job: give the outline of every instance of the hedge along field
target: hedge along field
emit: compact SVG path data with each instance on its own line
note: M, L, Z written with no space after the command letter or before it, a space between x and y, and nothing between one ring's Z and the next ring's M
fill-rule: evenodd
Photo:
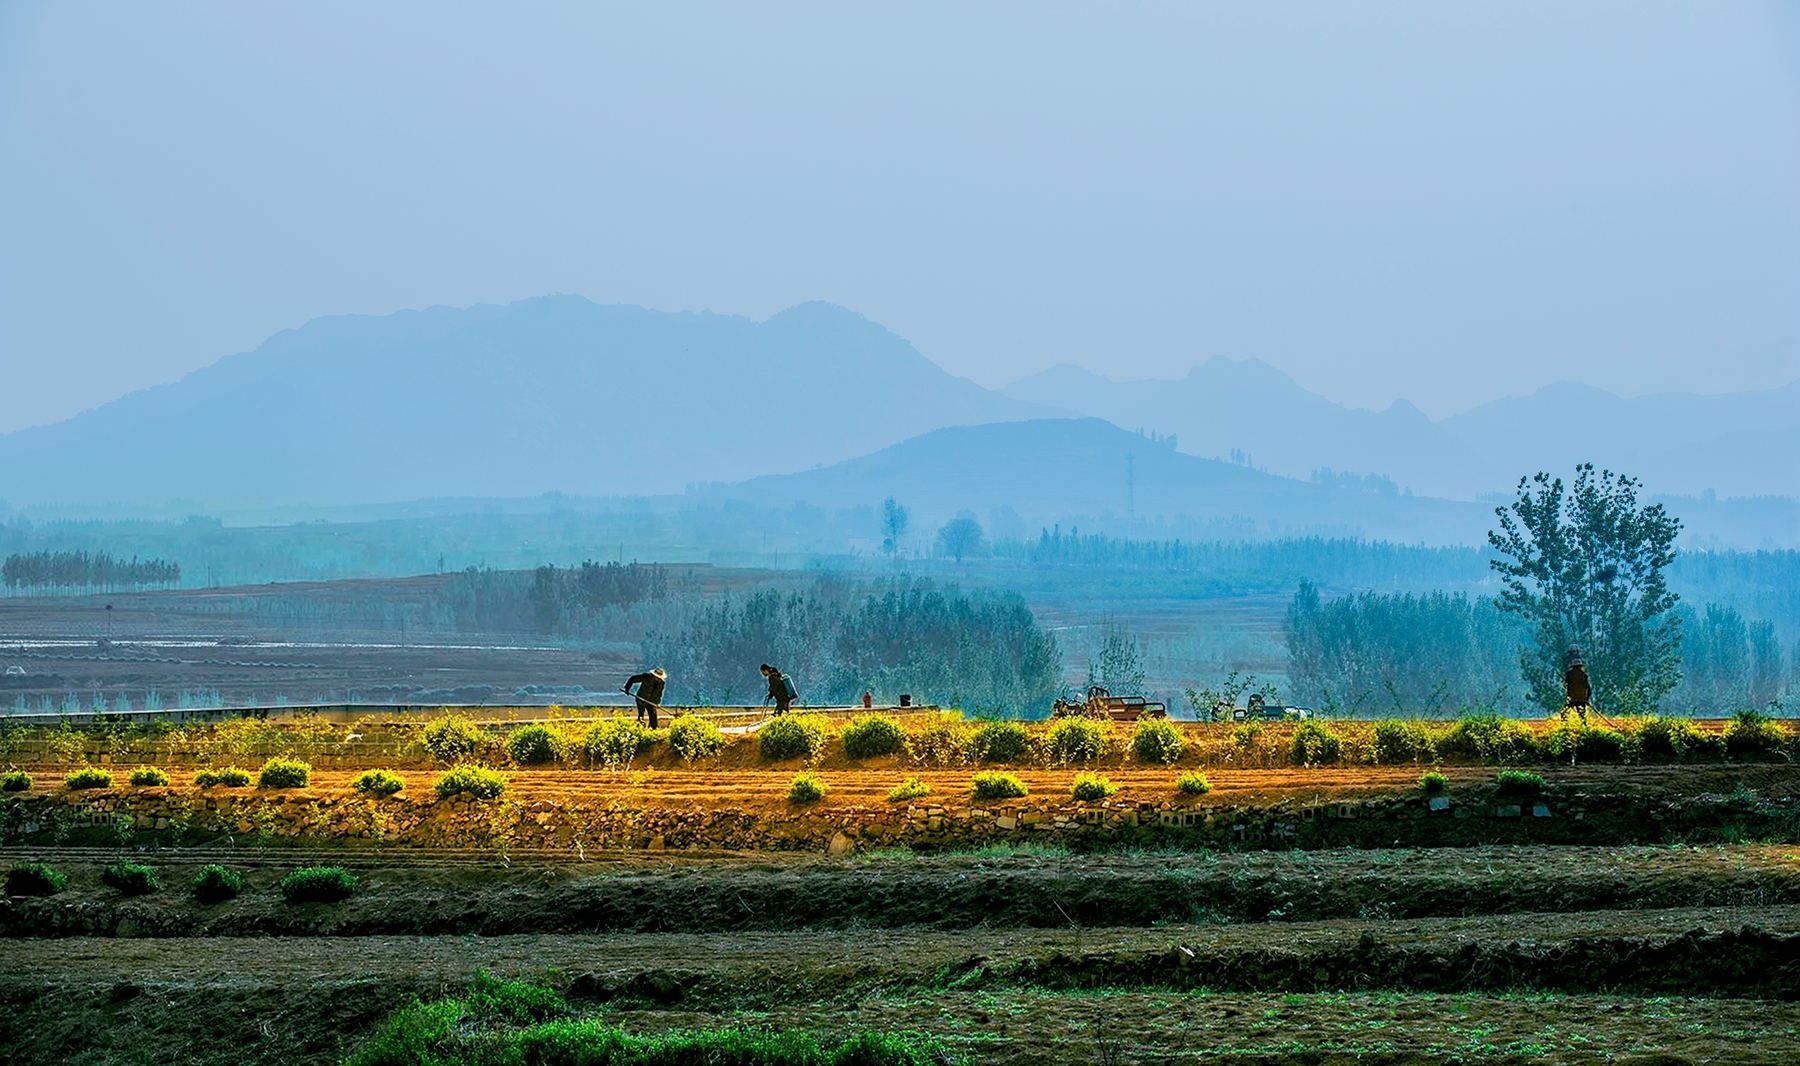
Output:
M864 714L849 720L801 712L768 722L756 733L723 733L707 717L683 716L652 732L630 718L518 724L485 722L457 713L406 718L367 717L343 723L303 715L276 721L251 719L183 727L0 727L0 765L43 769L42 779L91 766L164 772L180 784L194 771L261 765L271 758L295 757L321 769L433 770L455 765L603 770L705 768L723 771L794 762L817 768L899 765L926 768L968 766L1170 766L1212 770L1326 766L1669 764L1793 760L1800 752L1793 723L1748 712L1724 721L1664 717L1519 720L1487 716L1448 720L1318 720L1307 722L1204 723L1159 721L1130 724L1077 718L1035 722L967 720L953 712L901 715Z

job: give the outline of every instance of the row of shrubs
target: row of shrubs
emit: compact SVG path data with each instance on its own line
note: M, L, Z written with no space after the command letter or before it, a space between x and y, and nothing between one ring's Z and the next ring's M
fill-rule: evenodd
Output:
M632 718L605 719L580 732L570 732L545 723L533 723L517 727L500 740L473 720L460 715L448 715L429 722L421 732L420 745L435 759L448 765L494 761L501 751L509 761L522 766L544 765L561 761L577 760L591 766L621 769L656 744L665 742L676 755L690 762L717 755L726 742L723 733L712 721L692 715L677 716L666 728L651 730Z
M254 775L238 767L208 768L195 773L194 783L203 789L218 787L247 787L254 781L259 789L304 788L310 783L311 766L303 761L286 758L272 758ZM441 796L468 794L484 799L496 798L506 789L505 775L481 765L461 764L438 776L433 788ZM380 798L393 795L405 789L404 778L390 770L376 769L360 773L350 784L356 792ZM113 774L103 769L88 766L65 776L65 787L76 790L107 788L113 784ZM133 786L160 787L170 784L169 774L156 767L140 767L129 772L128 779ZM22 771L15 771L2 778L6 791L21 791L29 788L32 780Z
M357 886L357 879L339 866L314 866L295 869L282 878L277 887L285 900L296 903L340 901L349 897ZM17 862L9 869L6 879L6 891L9 896L49 896L62 892L67 887L67 876L43 862ZM202 903L213 904L236 898L244 888L243 876L221 865L209 863L198 872L189 885L190 893ZM153 867L121 859L101 869L101 882L128 896L146 895L160 891L161 885Z
M984 771L972 775L970 793L976 800L1000 800L1025 797L1029 794L1029 787L1017 776L999 771ZM1070 788L1070 796L1077 801L1094 802L1108 798L1118 791L1117 787L1104 775L1083 773L1076 776ZM811 772L801 772L792 779L788 793L789 802L800 804L811 803L823 798L828 788L820 776ZM888 802L902 802L930 794L930 786L915 775L899 783L887 795ZM1175 789L1184 795L1200 795L1210 791L1211 785L1203 773L1188 771L1177 778Z

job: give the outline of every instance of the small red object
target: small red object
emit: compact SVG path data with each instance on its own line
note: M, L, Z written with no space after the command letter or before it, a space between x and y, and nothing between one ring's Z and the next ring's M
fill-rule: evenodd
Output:
M865 709L872 708L872 693L866 690L862 697L862 704Z

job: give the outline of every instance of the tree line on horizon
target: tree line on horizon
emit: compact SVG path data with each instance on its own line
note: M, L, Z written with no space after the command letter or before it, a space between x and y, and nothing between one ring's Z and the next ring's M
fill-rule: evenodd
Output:
M177 563L163 559L118 558L106 551L41 551L8 555L0 566L0 579L8 589L67 591L115 591L173 587L180 582L181 568Z

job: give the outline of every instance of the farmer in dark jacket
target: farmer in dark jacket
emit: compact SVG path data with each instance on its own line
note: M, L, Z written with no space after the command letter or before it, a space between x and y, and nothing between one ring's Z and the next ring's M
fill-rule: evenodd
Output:
M657 712L663 697L666 681L666 672L660 667L647 672L634 675L627 680L624 686L624 692L630 693L632 685L639 685L635 696L637 716L641 721L647 714L649 727L653 729L658 728Z
M1571 646L1565 657L1565 707L1578 710L1584 713L1591 704L1591 688L1581 651L1578 647Z
M796 695L791 681L786 675L772 665L764 663L759 667L760 671L768 681L768 693L766 699L775 702L775 715L787 714Z

